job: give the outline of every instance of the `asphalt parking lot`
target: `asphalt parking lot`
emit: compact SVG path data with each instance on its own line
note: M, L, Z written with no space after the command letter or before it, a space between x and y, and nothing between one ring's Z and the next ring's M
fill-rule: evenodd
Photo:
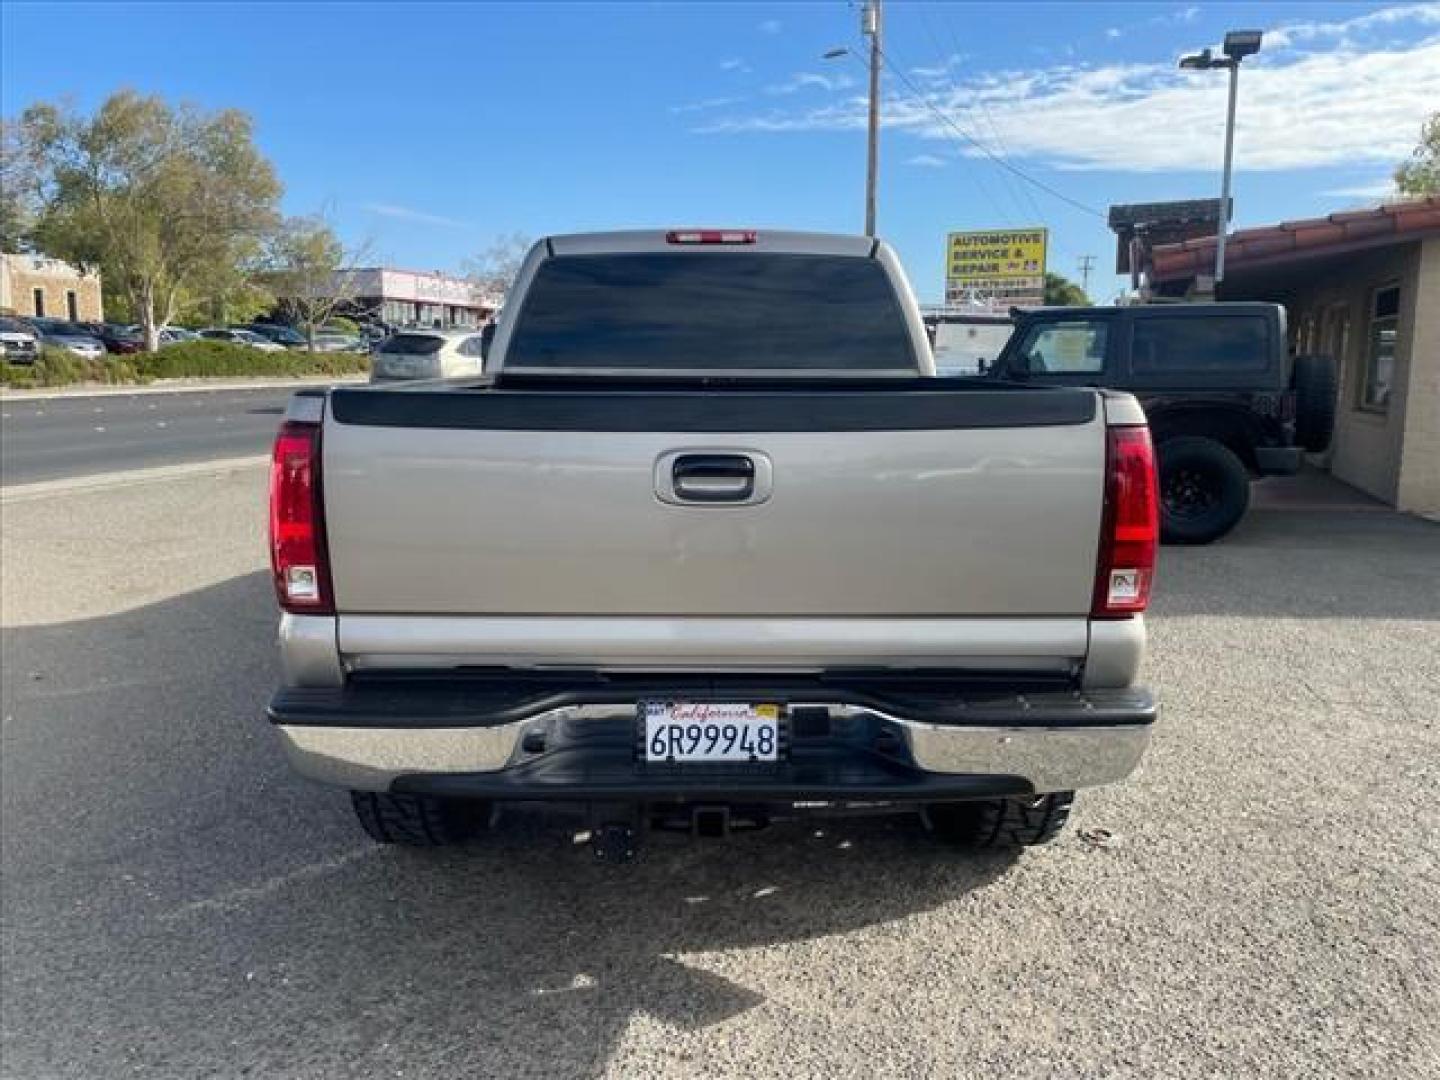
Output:
M1436 1076L1440 1054L1440 526L1383 511L1262 508L1218 546L1164 551L1148 671L1167 708L1142 774L1124 785L1084 794L1061 842L1014 859L955 855L903 820L784 826L722 844L662 839L630 868L595 866L559 817L526 810L468 849L435 854L372 847L354 827L344 798L291 777L259 713L275 679L272 599L263 565L261 468L7 501L3 507L3 827L0 831L2 1075L22 1080L62 1077L855 1076Z

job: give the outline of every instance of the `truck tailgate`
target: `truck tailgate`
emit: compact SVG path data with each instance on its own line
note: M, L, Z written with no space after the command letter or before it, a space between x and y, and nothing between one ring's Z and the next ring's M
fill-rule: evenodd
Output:
M919 379L900 388L707 392L454 389L333 391L323 437L324 498L337 609L345 615L587 616L1082 617L1089 611L1102 509L1106 423L1095 393L1075 390L916 388ZM667 478L680 461L749 460L760 469L754 502L667 501Z

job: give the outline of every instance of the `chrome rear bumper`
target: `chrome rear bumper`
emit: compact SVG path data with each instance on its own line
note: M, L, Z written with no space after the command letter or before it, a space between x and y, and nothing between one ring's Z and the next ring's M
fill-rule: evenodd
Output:
M626 797L868 798L931 799L1071 790L1119 781L1134 771L1148 744L1154 704L1146 694L1136 716L1122 723L931 723L846 703L790 703L791 714L824 715L822 732L791 738L789 760L777 766L685 769L644 765L636 760L633 704L562 706L498 724L467 726L391 726L291 723L276 715L281 741L296 771L319 782L360 790L420 790L503 799L580 799Z

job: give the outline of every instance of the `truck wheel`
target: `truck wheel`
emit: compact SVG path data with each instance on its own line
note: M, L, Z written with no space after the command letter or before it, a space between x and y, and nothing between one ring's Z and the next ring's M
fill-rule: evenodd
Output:
M1249 502L1249 475L1243 463L1229 448L1211 439L1200 437L1180 437L1164 441L1158 449L1161 508L1161 537L1164 542L1175 544L1206 544L1228 533L1243 517Z
M1074 792L1065 791L1038 796L933 804L926 809L931 828L941 839L966 847L990 849L1040 845L1053 840L1066 825L1074 799Z
M1296 442L1307 451L1320 453L1328 448L1332 437L1336 413L1337 379L1336 361L1331 357L1319 355L1304 355L1295 357L1292 381L1295 393Z
M489 804L478 801L449 800L419 795L396 795L364 791L351 791L352 805L363 829L374 841L418 847L436 847L463 842L479 833L488 821Z

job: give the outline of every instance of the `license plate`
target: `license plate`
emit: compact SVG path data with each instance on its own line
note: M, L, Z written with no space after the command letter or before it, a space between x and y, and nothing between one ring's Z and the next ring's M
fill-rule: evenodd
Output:
M640 705L645 762L774 762L779 760L780 726L780 708L774 704L674 702L647 702Z

